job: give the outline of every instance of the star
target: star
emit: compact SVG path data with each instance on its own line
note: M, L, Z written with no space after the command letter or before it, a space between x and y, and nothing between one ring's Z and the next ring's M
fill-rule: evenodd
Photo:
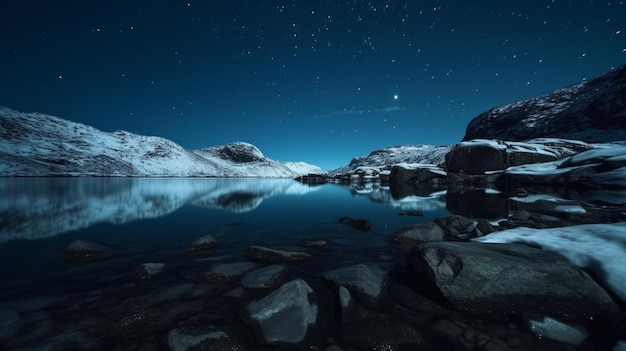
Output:
M396 93L393 97L394 100L398 100L399 97Z

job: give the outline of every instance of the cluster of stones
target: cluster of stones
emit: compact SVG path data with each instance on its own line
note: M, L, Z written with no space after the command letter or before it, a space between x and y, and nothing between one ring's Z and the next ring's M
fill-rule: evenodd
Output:
M482 244L469 240L499 230L499 226L482 219L475 220L455 215L414 225L397 231L391 243L407 251L406 266L369 263L349 264L329 269L314 277L297 275L298 266L325 256L330 249L325 240L301 242L302 251L289 251L260 246L249 246L246 255L249 260L231 261L212 256L219 247L217 241L210 235L203 236L189 246L186 252L215 261L198 278L225 295L237 300L234 316L255 338L249 338L243 327L204 321L201 300L183 303L190 311L171 314L156 302L187 295L204 294L188 283L150 294L149 301L138 299L108 318L103 333L112 339L130 331L167 329L167 345L173 350L250 350L269 347L279 350L314 349L333 351L371 349L399 350L460 349L501 350L551 349L588 350L611 346L617 339L624 339L625 316L613 299L594 279L558 254L519 244ZM83 241L69 245L63 254L67 257L102 257L108 249ZM132 272L140 280L155 280L169 267L163 263L143 263ZM83 334L57 340L59 348L82 342L99 343ZM188 318L174 325L167 321L180 314ZM344 218L339 221L350 225L350 220Z

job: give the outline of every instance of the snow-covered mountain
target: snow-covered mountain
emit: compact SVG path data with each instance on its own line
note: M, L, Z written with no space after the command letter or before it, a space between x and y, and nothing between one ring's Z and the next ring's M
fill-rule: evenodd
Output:
M86 125L39 113L22 113L0 106L0 176L172 176L179 177L200 176L223 177L293 177L309 173L326 173L321 168L301 162L295 163L286 163L273 160L264 156L259 149L249 143L237 142L224 146L194 151L187 150L172 141L160 137L139 135L124 131L107 133Z
M407 145L403 146L396 146L373 151L367 156L361 156L353 158L349 164L336 169L331 172L333 174L345 174L352 173L363 167L372 167L380 169L388 168L395 164L404 163L417 164L415 163L426 164L430 164L439 165L445 163L445 155L451 150L452 146L413 145Z
M508 104L491 109L477 116L468 124L464 140L479 139L493 139L513 141L550 137L579 140L589 142L606 142L626 140L626 65L602 75L543 96Z

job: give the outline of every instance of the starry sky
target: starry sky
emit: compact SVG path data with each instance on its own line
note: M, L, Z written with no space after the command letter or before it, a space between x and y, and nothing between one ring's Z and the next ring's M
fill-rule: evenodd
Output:
M543 94L603 74L626 63L626 4L619 0L428 1L282 0L106 0L1 0L0 5L0 104L24 112L40 112L91 125L104 131L122 130L168 138L190 150L237 141L253 142L266 156L283 161L306 161L330 170L349 163L352 158L383 147L408 144L451 144L462 139L467 123L479 113L498 105Z

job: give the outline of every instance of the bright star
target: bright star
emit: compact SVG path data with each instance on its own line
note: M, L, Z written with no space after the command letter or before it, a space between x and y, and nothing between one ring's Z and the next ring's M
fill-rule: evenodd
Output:
M393 96L393 99L396 100L398 99L398 95L397 94Z

